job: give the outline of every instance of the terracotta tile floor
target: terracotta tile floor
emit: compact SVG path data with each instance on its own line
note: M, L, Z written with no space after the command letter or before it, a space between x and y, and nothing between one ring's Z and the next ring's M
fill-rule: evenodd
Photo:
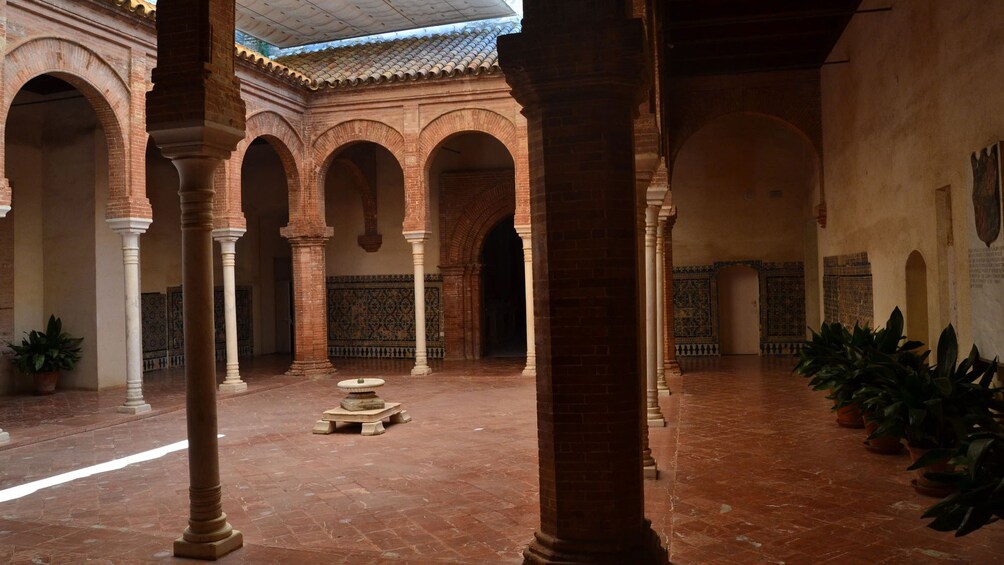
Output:
M335 380L309 381L278 376L287 360L266 357L243 369L251 391L220 399L220 445L226 510L233 525L245 533L245 548L224 559L223 563L516 563L538 521L534 383L519 376L520 360L439 365L434 376L412 379L407 362L335 361L340 371ZM650 430L651 443L664 475L646 483L647 506L655 527L669 542L675 564L732 563L999 563L1004 547L999 523L960 540L926 529L918 516L929 502L909 489L905 457L872 455L860 447L861 432L836 427L824 399L788 373L789 363L736 358L689 363L687 376L670 383L676 395L661 400L670 427ZM0 506L0 563L139 563L171 561L171 543L184 527L187 514L187 464L184 450L160 458L43 490ZM147 396L157 412L141 419L114 413L123 392L59 393L51 399L0 398L0 426L10 430L16 442L0 449L0 489L184 440L183 384L178 371L148 375ZM415 420L366 439L351 428L326 436L309 433L320 413L338 403L336 380L366 374L386 377L385 399L403 402Z

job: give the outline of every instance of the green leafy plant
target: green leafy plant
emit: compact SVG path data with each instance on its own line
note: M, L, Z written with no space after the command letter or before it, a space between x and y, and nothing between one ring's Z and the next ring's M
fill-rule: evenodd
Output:
M816 390L830 390L835 410L859 402L855 397L856 393L876 378L876 367L874 359L879 356L915 365L922 364L922 358L913 352L923 344L913 341L907 341L903 334L904 317L897 307L892 313L884 328L877 330L855 324L851 331L838 322L822 324L819 332L812 331L812 338L804 344L798 355L799 361L794 371L810 379L809 386Z
M33 330L27 334L20 345L8 343L9 348L14 352L13 361L18 370L26 374L33 374L61 370L72 370L80 358L82 338L76 338L62 331L62 321L51 314L44 332Z
M942 332L938 345L937 365L904 363L904 358L885 354L875 354L872 359L872 371L876 378L857 393L857 400L880 422L872 437L888 435L903 438L914 448L941 450L952 450L971 433L977 430L997 431L1001 428L993 413L1004 408L999 396L1000 390L992 386L997 367L997 359L988 364L980 363L979 351L974 345L968 357L958 363L958 341L954 328L950 325ZM918 468L947 455L945 451L934 451L910 468Z
M1004 517L1004 435L1000 432L981 431L971 434L960 446L951 460L961 470L948 474L930 474L934 479L955 486L957 491L928 509L922 517L935 519L927 526L939 531L955 531L955 537L963 536Z

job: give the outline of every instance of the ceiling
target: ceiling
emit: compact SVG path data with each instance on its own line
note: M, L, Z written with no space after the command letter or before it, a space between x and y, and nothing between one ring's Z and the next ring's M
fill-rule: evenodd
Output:
M863 0L666 0L664 27L666 34L666 58L670 75L701 75L812 68L820 67Z
M236 0L236 28L250 35L282 48L432 26L510 16L515 14L504 0Z

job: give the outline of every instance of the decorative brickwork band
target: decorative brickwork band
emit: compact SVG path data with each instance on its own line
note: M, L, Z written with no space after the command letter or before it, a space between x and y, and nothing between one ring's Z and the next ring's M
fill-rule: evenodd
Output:
M590 2L587 10L579 2L526 1L523 33L498 38L499 57L507 80L528 121L535 290L537 358L537 401L541 525L524 553L525 563L667 563L667 555L645 519L641 454L643 374L639 366L639 309L625 306L638 304L637 207L635 186L632 119L641 95L643 29L639 20L628 20L624 2ZM570 73L554 73L559 68L576 69Z

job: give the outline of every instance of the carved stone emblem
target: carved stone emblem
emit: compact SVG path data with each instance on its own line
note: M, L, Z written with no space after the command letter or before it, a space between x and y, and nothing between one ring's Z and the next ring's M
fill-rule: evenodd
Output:
M978 237L989 247L1000 235L1002 218L1001 189L1001 164L1000 159L1002 143L999 142L980 152L972 153L971 160L973 171L973 203L975 215L975 221Z

